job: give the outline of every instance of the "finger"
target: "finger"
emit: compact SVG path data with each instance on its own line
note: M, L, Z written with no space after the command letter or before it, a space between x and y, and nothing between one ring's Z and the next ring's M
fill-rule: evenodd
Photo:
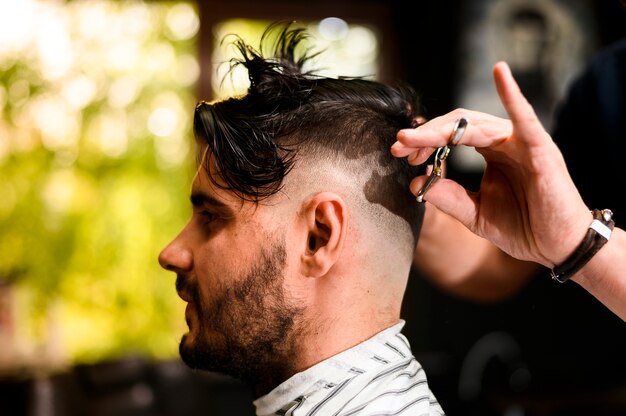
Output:
M417 160L419 157L420 150L415 150L415 151L408 155L407 160L409 163L410 164L414 164L415 160Z
M435 148L448 144L458 118L465 117L469 119L469 123L460 141L462 145L477 147L489 147L509 137L512 132L512 126L509 120L469 110L457 109L445 115L436 118L415 129L404 129L399 131L397 135L397 142L392 145L392 154L405 156L417 149L428 147Z
M494 65L493 72L496 88L501 101L512 122L518 138L529 143L540 142L545 138L547 134L544 129L530 104L522 93L510 70L509 66L504 62L499 62Z
M430 156L434 153L435 149L433 148L423 148L419 149L411 148L407 148L400 144L396 145L398 146L392 147L391 151L393 156L398 157L406 157L409 164L413 166L419 165L427 161Z
M417 150L410 154L407 158L407 162L412 166L416 166L421 164L427 161L429 157L429 155L433 153L435 149L429 148L425 148Z
M393 156L398 157L406 157L411 155L422 150L418 147L412 146L407 146L403 143L397 140L391 147L391 152Z
M454 181L449 179L441 178L434 183L424 196L424 200L432 204L442 211L450 215L458 220L473 232L478 212L478 198L476 193L470 192ZM414 178L410 185L411 192L416 196L428 178L427 174Z
M413 166L416 166L425 163L435 151L436 149L435 148L427 147L428 148L423 148L418 150L416 155L415 153L412 158L410 156L408 159L408 163Z
M418 125L424 124L427 120L425 117L421 116L416 116L415 119Z

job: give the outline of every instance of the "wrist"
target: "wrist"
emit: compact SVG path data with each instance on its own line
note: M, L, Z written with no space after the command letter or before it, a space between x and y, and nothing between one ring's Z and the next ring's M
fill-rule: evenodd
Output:
M615 265L615 259L619 259L623 257L623 247L626 247L626 232L618 228L615 228L610 239L596 255L570 279L588 289L593 285L598 285L604 278Z
M554 280L563 283L575 275L590 262L610 239L614 225L612 218L612 212L607 209L601 211L594 208L592 212L594 218L589 226L585 235L573 253L560 264L551 270L551 275Z

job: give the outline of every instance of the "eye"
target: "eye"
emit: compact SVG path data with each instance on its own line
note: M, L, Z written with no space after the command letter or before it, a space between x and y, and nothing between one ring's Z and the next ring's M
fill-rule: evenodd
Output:
M206 211L200 211L201 222L202 220L203 225L208 225L217 219L217 215L216 215L212 212L204 210Z

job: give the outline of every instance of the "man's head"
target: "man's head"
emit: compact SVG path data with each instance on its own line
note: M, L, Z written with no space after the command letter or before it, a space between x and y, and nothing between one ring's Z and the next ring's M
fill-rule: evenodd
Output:
M248 68L251 84L247 94L211 104L202 102L196 108L194 128L199 146L200 165L192 188L193 216L183 231L159 256L162 266L177 273L177 288L182 298L189 302L186 315L190 330L181 343L181 355L190 366L223 372L271 387L290 375L372 335L374 331L396 322L423 214L408 188L416 172L403 159L394 158L389 151L398 130L414 125L416 98L409 88L394 88L363 79L331 79L303 73L301 67L310 56L297 56L295 49L306 34L288 26L273 26L267 33L279 30L272 57L266 58L240 40L236 42L243 58L237 63Z

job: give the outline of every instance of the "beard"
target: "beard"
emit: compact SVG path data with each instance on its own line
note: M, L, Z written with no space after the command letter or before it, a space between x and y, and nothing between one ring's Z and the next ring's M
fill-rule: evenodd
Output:
M198 320L198 327L192 341L189 334L183 335L179 350L182 360L191 368L223 373L245 381L260 389L261 385L271 388L283 381L293 373L290 366L294 361L296 353L296 319L302 314L303 308L287 301L283 287L286 256L285 244L281 243L264 250L248 272L231 279L220 288L212 299L202 299L196 281L187 280L179 274L176 286L183 287L191 295Z

